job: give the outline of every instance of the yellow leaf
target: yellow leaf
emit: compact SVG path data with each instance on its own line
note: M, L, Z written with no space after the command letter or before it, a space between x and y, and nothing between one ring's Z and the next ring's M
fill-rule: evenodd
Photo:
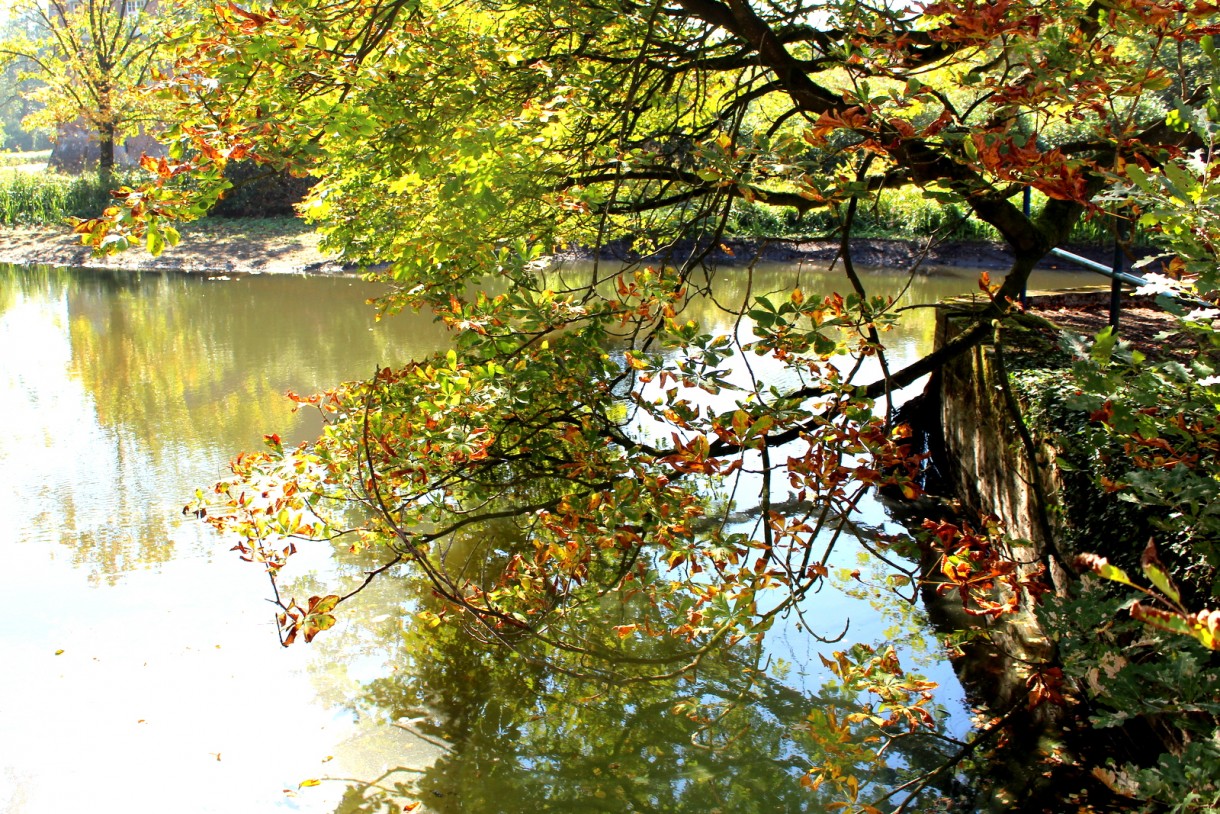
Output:
M302 788L319 786L321 783L321 781L317 779L308 779L301 782L298 788Z

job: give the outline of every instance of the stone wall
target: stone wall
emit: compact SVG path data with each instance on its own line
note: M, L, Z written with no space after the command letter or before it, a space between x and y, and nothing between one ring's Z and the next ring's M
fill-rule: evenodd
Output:
M1042 567L1057 589L1064 590L1070 577L1056 555L1054 519L1048 505L1059 492L1055 470L1043 462L1055 460L1054 450L1040 444L1030 449L1020 431L1014 401L1003 375L1002 359L990 343L982 343L944 367L931 385L939 399L939 412L948 481L961 504L961 519L974 525L982 514L999 517L1013 542L1004 555L1017 564L1022 575L1031 576ZM1027 599L1015 613L988 624L993 647L979 648L962 663L964 683L973 684L971 670L986 673L988 701L1002 707L1023 691L1030 672L1028 665L1046 662L1053 655L1053 645L1038 624ZM973 317L974 305L942 306L937 319L937 346L953 336Z

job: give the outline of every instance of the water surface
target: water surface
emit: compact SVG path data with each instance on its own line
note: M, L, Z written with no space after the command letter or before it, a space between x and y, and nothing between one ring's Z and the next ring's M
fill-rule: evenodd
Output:
M818 801L794 781L809 766L796 731L810 708L825 702L819 645L794 617L778 624L765 648L733 652L704 668L695 685L616 688L569 681L451 633L432 635L411 623L427 592L403 580L383 580L347 607L339 625L310 646L278 647L265 576L227 550L230 544L181 514L182 505L225 473L228 460L273 431L290 443L312 437L319 425L282 396L286 391L309 392L445 347L446 333L427 315L407 314L376 324L366 300L380 289L352 278L254 276L218 279L187 275L0 267L0 556L6 564L5 623L0 629L0 812L122 812L371 811L384 800L423 801L422 811L817 811ZM951 732L965 728L959 688L924 631L919 611L837 594L810 606L804 623L835 633L850 614L853 640L905 642L904 655L941 681ZM714 704L742 698L731 722L745 735L731 739L671 711L676 699L692 697ZM930 347L931 311L917 311L889 341L894 367ZM363 566L320 549L304 557L294 577L298 590ZM788 266L756 271L752 291L845 287ZM917 278L904 303L926 302L976 288L973 273ZM722 302L745 295L742 277L722 272L716 292ZM730 331L731 317L703 302L690 315ZM896 293L907 278L878 271L868 284ZM902 761L934 761L937 751L913 749ZM888 524L876 504L869 504L865 522ZM740 677L756 667L762 677L744 687Z

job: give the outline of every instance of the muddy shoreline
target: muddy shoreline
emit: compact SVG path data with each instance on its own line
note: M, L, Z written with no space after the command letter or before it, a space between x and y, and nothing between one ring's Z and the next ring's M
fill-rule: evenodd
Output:
M318 235L305 230L280 232L251 232L243 229L240 220L217 224L191 225L184 229L181 243L155 257L141 248L133 248L115 255L100 257L94 256L90 247L81 245L79 237L63 229L40 227L0 228L0 263L141 271L175 271L206 274L355 274L359 270L346 268L318 248Z
M284 233L252 233L244 230L242 221L206 222L185 229L182 242L156 258L139 248L108 257L97 257L74 235L60 228L0 228L0 263L35 264L89 268L253 274L358 274L360 269L344 265L318 248L318 235L303 229ZM942 244L927 250L920 241L861 239L852 242L853 261L863 267L916 268L924 273L935 273L936 268L965 268L1000 271L1008 270L1012 258L1002 243L960 242ZM837 260L840 246L832 241L751 240L734 238L721 241L707 253L707 260L720 266L743 266L754 262L829 265ZM604 259L639 259L625 244L613 244L599 254ZM1112 250L1093 246L1072 248L1077 253L1108 265ZM671 261L688 258L699 247L690 242L657 259ZM1073 268L1072 264L1048 256L1038 267L1048 269ZM588 252L570 251L560 257L575 259L592 257Z
M912 269L934 274L937 268L964 268L1006 272L1014 259L1005 245L999 242L965 241L947 242L929 247L923 241L860 238L851 242L852 260L858 266ZM725 266L744 266L753 263L810 263L827 266L838 261L840 249L838 241L729 238L709 248L690 241L681 243L664 253L643 258L623 242L611 243L598 254L603 259L630 260L648 259L673 263L684 260L697 252L706 252L707 262ZM1067 246L1067 250L1108 266L1112 260L1112 248L1099 246ZM1048 255L1036 266L1041 269L1072 269L1080 267ZM575 258L590 258L592 253L576 250L560 256Z

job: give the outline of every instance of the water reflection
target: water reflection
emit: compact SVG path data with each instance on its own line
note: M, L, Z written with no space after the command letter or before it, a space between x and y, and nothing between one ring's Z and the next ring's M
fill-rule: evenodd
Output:
M351 663L374 653L396 669L357 688L344 703L363 719L394 728L409 747L379 773L360 779L330 775L346 787L336 814L397 810L421 800L435 814L530 814L534 812L821 812L831 800L828 790L810 791L798 784L814 752L807 734L811 709L857 710L861 696L840 687L823 686L814 694L795 689L759 643L744 643L707 658L696 672L680 683L612 681L580 676L586 665L577 657L550 662L526 639L513 651L491 647L453 626L430 627L418 611L439 608L427 594L414 594L408 583L397 601L401 614L384 615L381 600L363 604L353 624L362 634L317 640L327 663ZM953 748L943 737L923 734L896 741L888 767L878 774L865 764L857 767L866 794L889 787L900 768L918 773L941 764ZM665 625L657 611L641 605L626 614L634 621ZM925 793L930 797L953 795L958 779L950 774ZM624 656L656 658L667 645L645 640L646 653L629 647ZM617 668L629 678L633 667L622 662Z
M798 787L794 777L807 767L799 728L810 710L835 699L822 695L818 648L795 619L778 622L765 650L742 647L706 664L692 684L626 687L574 680L455 634L430 630L415 615L431 601L402 580L377 582L314 647L278 651L261 575L229 555L228 546L179 514L192 492L224 475L229 458L274 431L290 442L311 438L319 428L283 398L284 391L309 392L442 347L448 338L429 316L405 314L374 326L366 300L376 290L352 279L260 277L216 280L180 275L0 268L0 468L7 488L0 489L0 554L17 577L5 591L18 620L0 632L7 667L0 675L0 811L55 812L92 808L148 811L171 805L193 811L364 811L397 790L442 812L551 810L818 811L818 798ZM721 271L714 284L722 302L799 285L812 294L839 286L801 269L756 269L752 278ZM830 629L851 613L854 638L896 638L865 600L818 606ZM367 563L322 550L297 578L303 594L342 571L354 578ZM905 296L929 300L975 287L970 275L916 279ZM725 700L741 700L714 731L671 708L693 697L712 709ZM930 313L890 337L891 354L913 354L931 341ZM932 742L911 740L899 760L921 766L939 753ZM688 312L718 331L734 324L709 300ZM898 608L904 630L918 639L918 613ZM906 278L874 276L869 284L900 290Z
M374 327L367 298L377 290L351 279L265 277L213 280L185 275L40 269L6 271L1 285L0 339L7 352L0 389L0 408L22 431L0 439L0 463L26 473L0 501L0 508L17 537L36 540L51 536L68 548L74 561L100 579L114 580L130 569L171 560L180 509L196 488L223 474L228 460L239 450L257 446L263 433L276 432L289 441L311 438L320 428L311 413L293 413L285 391L312 392L410 355L426 353L442 345L445 331L426 317L406 318Z
M266 580L227 551L229 545L180 513L194 489L221 477L235 452L256 446L266 431L301 441L318 431L307 414L292 414L284 390L308 392L438 346L444 335L427 316L375 325L366 299L377 290L353 279L253 278L209 281L195 276L0 268L0 413L7 421L0 439L0 551L11 577L5 593L13 620L0 631L5 668L0 674L0 811L56 814L73 809L151 811L170 805L194 812L333 810L342 789L299 787L324 767L368 775L356 744L377 737L336 706L354 685L339 669L321 695L309 679L316 652L280 652L265 602Z

